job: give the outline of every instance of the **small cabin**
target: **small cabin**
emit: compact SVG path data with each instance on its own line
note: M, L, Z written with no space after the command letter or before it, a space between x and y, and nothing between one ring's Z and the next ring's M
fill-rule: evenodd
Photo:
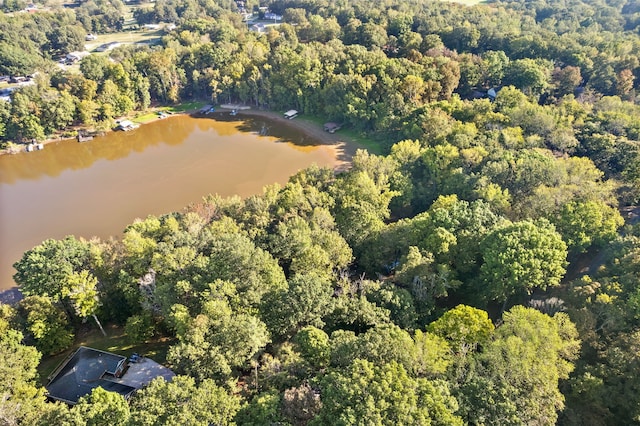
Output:
M298 111L296 110L290 110L284 113L284 118L288 119L292 119L298 116Z

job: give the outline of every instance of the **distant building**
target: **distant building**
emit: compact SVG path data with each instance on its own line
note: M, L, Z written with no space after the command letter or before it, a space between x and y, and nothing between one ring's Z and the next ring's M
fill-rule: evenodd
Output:
M264 15L264 19L267 20L279 21L283 19L282 15L279 15L272 12L266 12Z
M90 33L86 35L85 38L86 41L93 41L97 39L97 36L93 34Z
M167 368L147 358L143 358L136 355L129 358L100 350L81 346L54 371L45 387L47 391L46 395L49 399L75 405L82 397L90 394L94 388L101 387L106 390L118 393L127 398L135 391L145 386L155 378L161 376L170 381L175 374Z

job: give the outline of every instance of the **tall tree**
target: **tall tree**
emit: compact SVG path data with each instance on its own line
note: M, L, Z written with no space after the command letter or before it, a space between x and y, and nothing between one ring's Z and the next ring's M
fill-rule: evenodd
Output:
M522 221L496 230L487 236L482 244L482 251L483 263L480 269L480 278L486 293L490 299L506 302L509 297L516 294L529 293L536 288L543 289L558 286L565 272L567 248L561 237L550 223L546 221L541 221L537 224L529 221Z
M130 424L136 426L158 426L171 424L190 425L235 425L233 419L240 406L240 401L238 397L229 393L223 388L218 386L211 380L206 380L197 385L192 377L176 376L168 383L162 378L156 378L146 387L135 394L130 403L131 416Z
M503 315L503 324L497 328L492 339L477 356L471 370L461 388L460 402L463 408L465 420L473 424L501 425L506 424L531 424L550 425L555 424L559 412L563 407L564 396L559 391L558 384L560 379L566 379L573 368L573 362L577 356L579 348L576 328L565 313L558 313L553 318L531 308L516 306Z
M457 409L457 402L449 393L445 383L409 377L403 367L395 362L378 366L367 361L357 359L345 372L334 371L328 374L321 382L322 407L318 416L310 422L310 425L370 425L405 424L462 425L462 419L454 414Z

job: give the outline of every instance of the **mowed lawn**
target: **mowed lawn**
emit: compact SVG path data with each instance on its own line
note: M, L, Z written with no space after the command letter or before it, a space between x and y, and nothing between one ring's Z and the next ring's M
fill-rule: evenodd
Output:
M116 42L124 44L135 44L139 43L154 44L159 43L161 38L166 33L161 29L159 30L134 30L115 33L102 34L98 34L96 40L85 43L85 49L90 52L105 44Z

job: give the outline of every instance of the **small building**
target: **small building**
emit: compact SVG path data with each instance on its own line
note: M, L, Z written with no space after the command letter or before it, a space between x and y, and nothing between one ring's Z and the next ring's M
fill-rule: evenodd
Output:
M283 18L283 16L272 12L268 12L264 13L264 19L266 20L281 21Z
M75 52L71 52L66 55L65 58L65 62L68 63L73 63L77 62L81 60L85 57L89 55L89 52L83 51L85 52L76 51Z
M135 361L119 355L87 347L81 346L57 367L49 378L46 388L46 394L49 399L63 402L70 405L76 405L79 399L91 393L94 388L101 387L106 390L118 393L127 398L138 389L146 385L159 375L170 381L174 375L171 370L147 358L136 356Z
M85 38L86 41L93 41L97 39L97 36L93 34L90 33L86 35Z
M297 117L298 115L298 111L296 110L289 110L283 114L286 119L292 119Z
M117 124L116 130L128 131L133 130L139 126L129 120L121 120L117 122L118 126Z
M332 134L334 133L341 128L341 125L338 124L333 122L328 122L323 125L324 132L325 131Z

